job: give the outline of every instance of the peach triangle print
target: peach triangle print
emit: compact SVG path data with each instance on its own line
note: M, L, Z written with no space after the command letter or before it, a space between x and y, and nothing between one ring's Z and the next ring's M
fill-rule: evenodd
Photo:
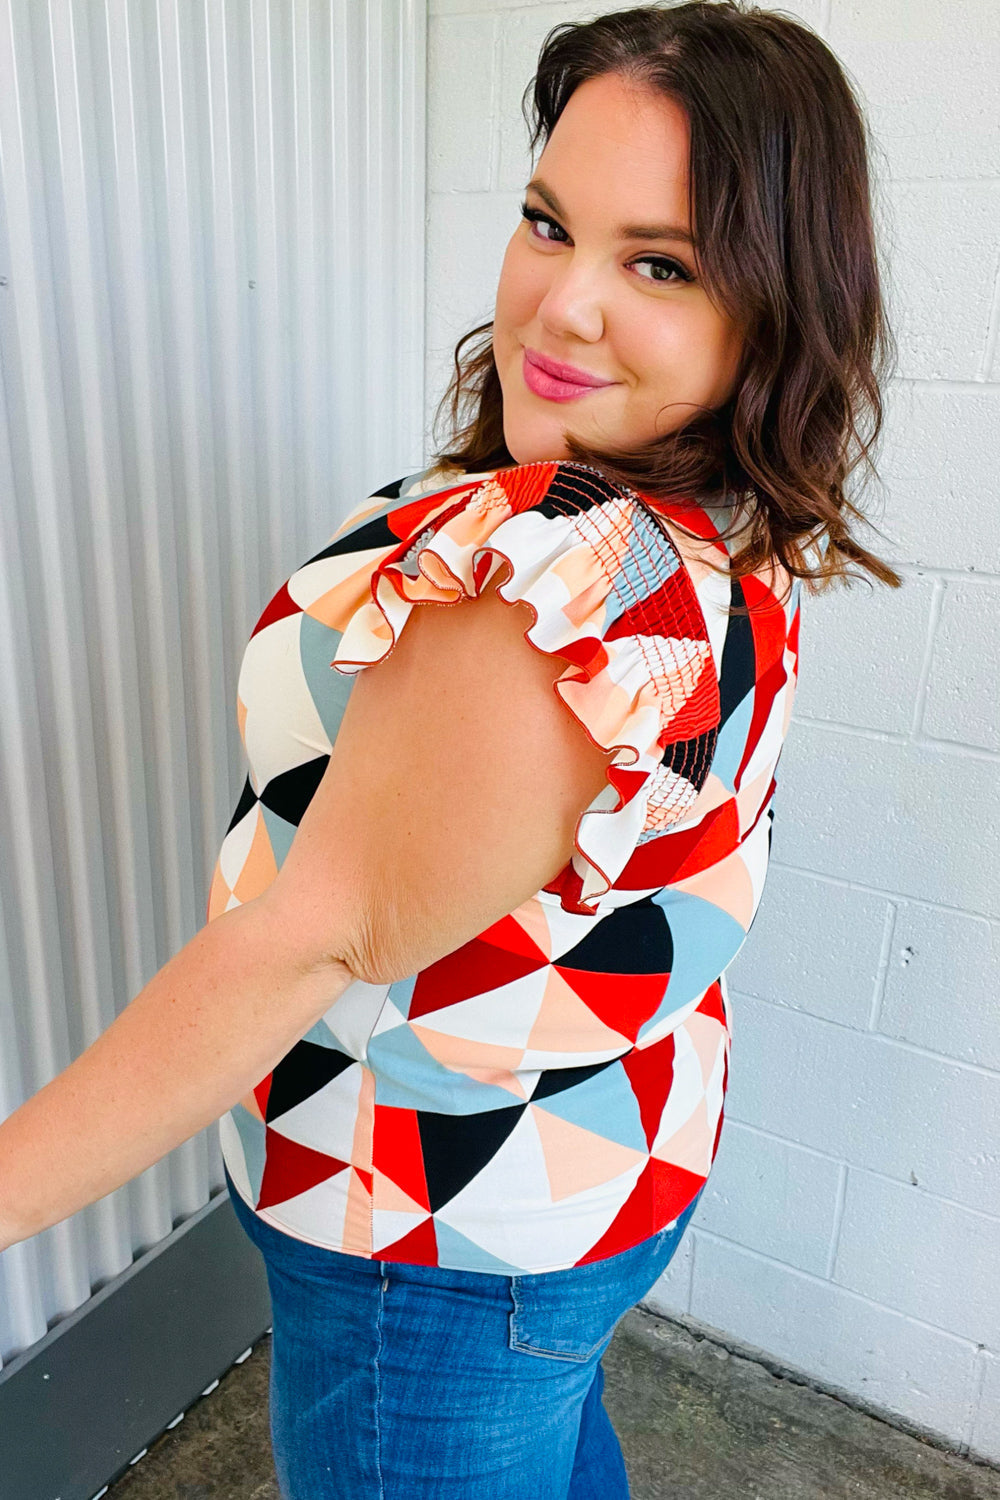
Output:
M246 856L239 878L234 887L234 892L242 904L253 900L271 884L277 873L277 865L265 821L259 802L253 811L256 822L249 851Z
M557 1057L570 1055L603 1057L622 1049L630 1039L618 1028L607 1024L593 1012L558 968L553 968L548 975L545 990L537 1016L527 1041L527 1052Z
M419 1202L412 1197L387 1173L376 1170L373 1174L373 1208L378 1213L412 1214L421 1218L427 1216L429 1210L426 1204Z
M651 1154L658 1160L679 1167L705 1178L709 1173L715 1121L709 1121L707 1100L703 1094L698 1100L693 1110L681 1127L665 1141L657 1142Z
M420 1026L411 1022L410 1030L431 1056L445 1069L470 1076L491 1072L506 1074L519 1065L524 1055L523 1048L485 1043L480 1040L472 1041L467 1037Z
M360 569L341 579L303 606L303 612L311 618L333 630L342 631L352 616L370 597L370 577L367 569Z
M624 1145L553 1114L536 1104L530 1108L543 1153L552 1201L557 1202L611 1182L647 1161L646 1153Z

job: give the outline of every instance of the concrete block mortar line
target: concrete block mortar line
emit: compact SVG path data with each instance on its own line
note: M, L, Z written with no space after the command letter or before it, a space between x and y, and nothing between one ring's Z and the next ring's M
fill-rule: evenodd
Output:
M772 858L768 869L782 870L787 873L842 887L885 900L892 900L935 911L939 911L987 922L992 926L997 924L998 918L984 916L960 906L930 900L903 892L896 892L872 886L866 883ZM755 996L751 993L751 998L764 998Z
M845 1298L881 1313L890 1312L917 1328L927 1331L975 1353L981 1346L978 1341L953 1332L949 1329L897 1307L892 1306L842 1283L832 1282L827 1276L791 1264L714 1230L699 1228L695 1233L726 1247L737 1251L755 1261L780 1271L788 1277L827 1288L831 1286ZM805 1377L801 1383L811 1384L812 1377Z
M871 1005L866 1027L869 1032L878 1031L884 998L886 982L893 942L899 903L890 899L887 904L881 946L874 981Z
M912 173L893 175L891 180L893 185L904 184L935 184L944 182L950 185L975 185L985 183L994 184L1000 180L996 172L988 171L980 173L970 172L957 174L947 171L931 172L924 173Z
M1000 392L1000 380L990 379L964 379L957 377L907 376L895 376L891 383L903 388L935 388L950 394L969 394L996 393Z
M904 1039L876 1031L860 1030L856 1026L781 1003L763 995L746 992L746 998L768 1006L774 1010L806 1016L819 1026L830 1027L867 1039L872 1038L898 1049L938 1062L942 1062L967 1072L972 1072L990 1078L1000 1078L1000 1069L952 1056ZM733 998L738 1000L743 992L733 991Z
M978 1343L973 1362L972 1388L970 1392L969 1409L961 1445L965 1452L962 1456L968 1456L972 1454L971 1441L982 1403L983 1392L989 1360L991 1353L984 1344Z
M1000 751L991 750L985 747L971 746L959 741L953 741L923 734L913 739L912 743L922 748L946 751L967 758L985 760L1000 764Z
M932 666L937 629L942 614L945 595L948 585L946 581L937 576L933 582L923 654L914 695L914 710L910 730L911 737L920 737L923 723L928 683Z
M836 1163L844 1169L899 1186L903 1186L920 1195L931 1197L948 1207L985 1220L991 1224L1000 1221L1000 1216L962 1201L953 1199L937 1191L932 1192L918 1183L914 1184L911 1179L898 1177L888 1172L882 1172L870 1166L851 1162L808 1144L742 1119L734 1114L727 1114L726 1122L780 1145L791 1146L797 1151ZM701 1230L696 1217L692 1222L690 1233L702 1232L717 1233ZM717 1235L721 1240L727 1237ZM996 1353L1000 1358L1000 1349ZM740 1242L726 1241L735 1244Z
M1000 584L1000 573L979 569L972 565L961 568L951 568L902 562L893 562L893 567L901 574L920 579L926 578L947 580L956 579L962 582L972 581L978 583Z
M935 750L940 750L965 757L1000 763L1000 752L986 748L923 734L915 735L912 730L904 731L885 730L851 724L836 720L810 716L793 711L792 722L820 728L836 733L886 744L908 745Z
M977 377L984 382L989 379L993 371L1000 339L1000 253L998 253L994 276L993 288L982 359Z
M492 22L491 53L490 139L489 187L491 192L496 191L499 179L502 142L502 134L499 116L499 99L505 50L503 41L504 31L499 22L499 16L494 15Z
M846 1162L841 1161L839 1167L827 1263L826 1276L829 1281L833 1282L846 1201L848 1177L850 1168Z
M640 1301L636 1310L651 1329L654 1337L667 1343L690 1340L696 1345L707 1344L722 1358L739 1361L751 1373L761 1376L766 1374L777 1380L806 1389L916 1439L941 1452L967 1461L990 1472L1000 1472L1000 1466L971 1451L967 1436L959 1442L952 1442L936 1431L835 1384L822 1382L800 1368L783 1362L757 1346L748 1344L725 1332L690 1315L670 1315L659 1312Z

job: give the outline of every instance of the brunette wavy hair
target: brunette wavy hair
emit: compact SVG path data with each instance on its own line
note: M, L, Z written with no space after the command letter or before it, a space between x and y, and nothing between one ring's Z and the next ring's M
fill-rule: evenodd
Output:
M701 407L680 429L627 450L591 447L565 432L568 454L624 485L658 499L694 497L707 507L734 504L747 541L729 560L732 578L758 570L775 557L816 594L856 564L889 586L900 587L902 578L849 533L849 521L872 525L845 493L845 482L862 459L877 476L872 456L884 421L880 387L895 368L899 352L883 307L868 162L871 142L863 111L838 61L820 37L799 20L735 0L692 0L674 5L650 4L552 28L541 46L537 71L521 97L532 153L541 138L546 142L574 90L587 79L610 74L670 98L685 108L690 126L689 211L697 228L696 263L705 291L738 323L744 342L733 395L721 408ZM468 473L516 465L504 441L502 392L492 351L492 320L465 332L454 350L454 373L436 411L434 429L447 409L451 443L435 452L433 466Z

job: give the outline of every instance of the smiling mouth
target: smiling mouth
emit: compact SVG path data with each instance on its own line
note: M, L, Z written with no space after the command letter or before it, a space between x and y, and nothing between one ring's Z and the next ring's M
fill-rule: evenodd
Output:
M613 383L603 383L599 385L588 385L555 377L530 360L525 350L522 359L522 376L527 389L544 399L562 402L575 400L602 390L609 389Z

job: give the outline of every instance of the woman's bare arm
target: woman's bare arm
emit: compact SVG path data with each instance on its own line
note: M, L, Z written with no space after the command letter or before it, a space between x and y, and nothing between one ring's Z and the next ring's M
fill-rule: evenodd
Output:
M551 687L567 663L543 655L522 638L533 617L527 605L507 605L488 589L477 600L416 606L390 657L358 674L325 772L274 882L258 899L219 915L168 961L93 1044L0 1125L0 1249L39 1232L118 1188L231 1108L303 1037L356 977L379 984L407 976L461 946L551 881L572 855L575 821L604 784L608 753L593 745Z
M0 1124L0 1250L40 1232L118 1188L216 1119L259 1082L330 1007L354 977L345 966L332 964L312 973L298 964L293 936L274 921L261 898L216 916L164 965L98 1038L77 1058Z
M454 604L427 603L415 606L393 651L357 676L327 768L267 897L297 931L302 953L317 964L328 954L344 958L354 973L374 984L402 979L455 950L552 881L572 856L577 819L606 783L605 768L612 755L595 745L552 688L569 662L548 656L523 638L535 615L527 603L506 604L494 591L497 575L476 599Z

